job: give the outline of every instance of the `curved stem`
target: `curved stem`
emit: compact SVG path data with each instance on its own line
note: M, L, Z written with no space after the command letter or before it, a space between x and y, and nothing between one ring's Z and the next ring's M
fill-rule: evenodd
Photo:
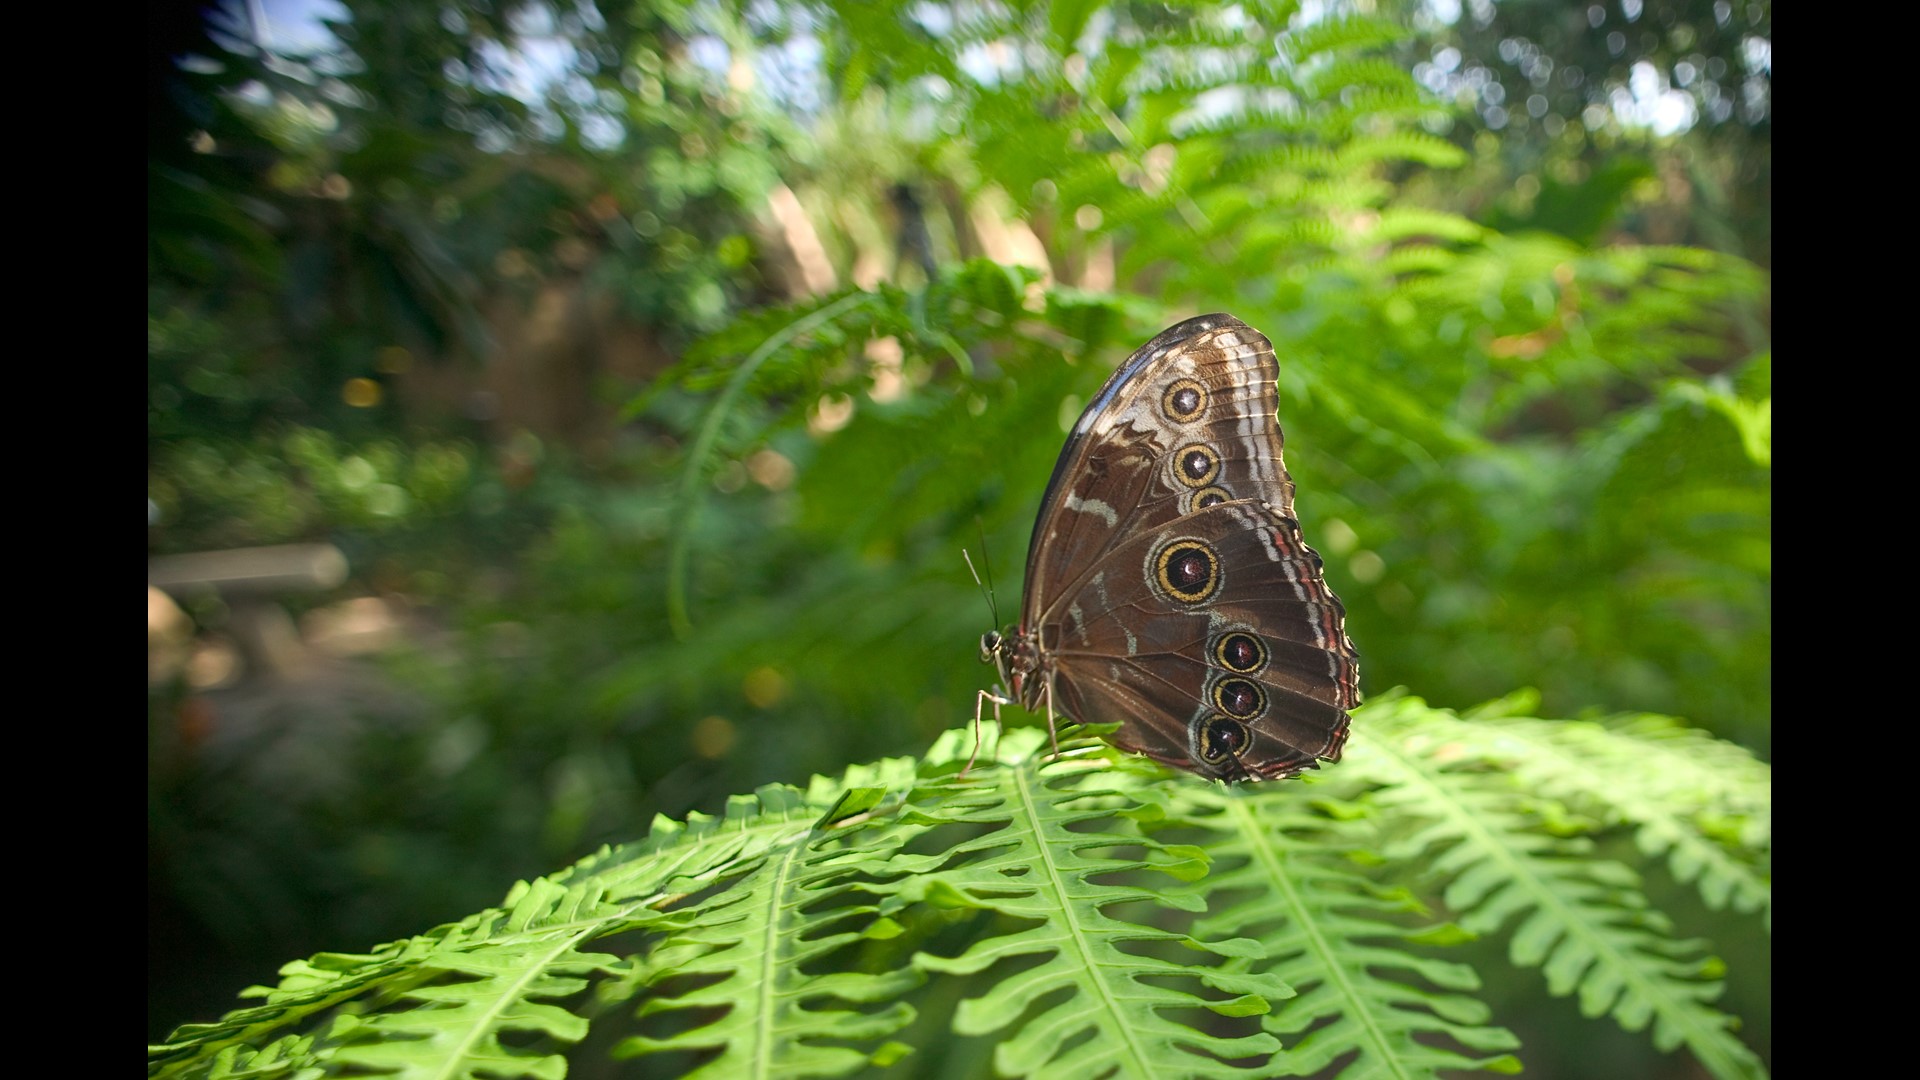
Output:
M690 545L701 500L701 480L725 418L760 365L795 338L871 300L871 294L858 291L801 317L768 337L734 372L705 418L690 449L675 504L676 527L669 554L667 601L669 622L676 639L687 640L692 628L688 613L687 584Z

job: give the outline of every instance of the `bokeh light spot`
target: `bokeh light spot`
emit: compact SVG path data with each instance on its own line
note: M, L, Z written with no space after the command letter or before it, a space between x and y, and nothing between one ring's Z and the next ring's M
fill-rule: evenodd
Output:
M772 667L763 666L749 673L742 682L742 693L749 703L760 709L770 708L785 699L789 690L789 683L785 676Z
M342 399L347 405L357 408L369 408L379 404L382 397L382 389L379 383L372 379L363 377L357 377L346 380L342 389Z
M721 716L709 715L696 722L688 735L691 748L696 755L709 760L722 758L728 755L738 741L738 733L733 723Z

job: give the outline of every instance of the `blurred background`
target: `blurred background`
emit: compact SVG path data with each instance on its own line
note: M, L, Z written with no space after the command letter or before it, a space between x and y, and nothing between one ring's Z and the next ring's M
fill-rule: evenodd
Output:
M509 885L756 786L909 753L971 717L989 611L961 561L962 546L990 556L1002 622L1016 618L1027 534L1067 425L1127 352L1177 318L1225 309L1269 334L1281 359L1281 413L1302 523L1346 606L1368 693L1399 686L1448 707L1538 687L1543 716L1642 710L1673 714L1770 756L1770 3L1333 0L1269 4L235 0L149 9L149 1039L218 1014L292 958L400 938L497 902ZM1486 993L1537 1056L1559 1023L1644 1055L1644 1039L1593 1026L1521 976ZM1745 983L1726 1006L1765 1025L1767 987ZM1603 1050L1588 1050L1591 1075L1650 1075ZM1672 911L1718 937L1725 931L1677 889Z

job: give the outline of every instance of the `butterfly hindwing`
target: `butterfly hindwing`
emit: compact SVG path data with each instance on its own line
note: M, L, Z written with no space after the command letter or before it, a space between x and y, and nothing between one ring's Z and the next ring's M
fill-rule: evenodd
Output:
M1055 664L1055 691L1063 702L1084 702L1079 719L1123 723L1117 743L1162 759L1169 743L1181 753L1172 763L1222 777L1289 775L1321 758L1337 760L1347 732L1346 710L1355 705L1357 669L1340 602L1324 584L1318 558L1300 540L1297 525L1264 503L1243 499L1207 508L1116 546L1085 578L1086 586L1059 605L1065 615L1047 648Z

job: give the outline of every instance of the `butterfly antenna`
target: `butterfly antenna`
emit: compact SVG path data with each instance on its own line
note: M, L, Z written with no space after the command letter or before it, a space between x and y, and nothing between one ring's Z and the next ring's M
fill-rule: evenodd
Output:
M982 566L985 570L984 582L980 570L975 568L967 550L963 548L963 556L977 585L981 587L989 605L992 628L998 630L1001 626L997 611L997 605L992 584L990 561L988 557L986 540L981 526Z
M976 528L981 540L982 554L982 565L985 572L987 593L994 623L994 627L998 630L1000 623L997 612L997 606L991 571L990 554L984 531L984 524L976 514Z

